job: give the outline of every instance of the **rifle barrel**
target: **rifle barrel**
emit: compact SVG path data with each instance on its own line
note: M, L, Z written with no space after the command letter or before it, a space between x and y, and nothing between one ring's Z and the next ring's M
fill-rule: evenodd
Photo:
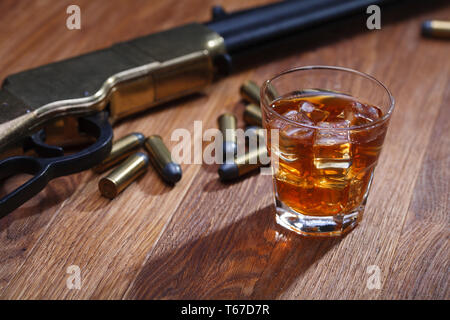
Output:
M328 5L332 5L338 2L342 2L345 0L291 0L272 3L264 6L242 10L237 12L227 13L224 17L217 21L215 20L208 23L206 25L224 37L243 32L272 23L276 21L300 16L318 8L323 8Z
M249 47L255 46L291 35L297 32L358 13L359 12L364 12L368 6L374 4L379 5L397 0L306 0L301 1L286 1L250 10L246 10L232 14L228 17L226 16L217 22L213 21L205 25L220 34L224 38L227 51L231 56L244 50Z

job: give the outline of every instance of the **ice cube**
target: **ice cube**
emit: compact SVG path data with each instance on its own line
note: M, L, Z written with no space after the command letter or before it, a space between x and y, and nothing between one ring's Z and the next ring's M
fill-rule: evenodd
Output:
M309 113L314 112L315 108L316 107L312 104L306 101L305 101L301 103L299 107L300 112L302 112Z
M312 130L307 127L301 125L315 125L311 120L303 118L302 114L295 110L291 110L282 114L282 115L290 120L295 121L299 125L294 124L283 119L277 117L270 121L269 127L273 129L279 129L281 134L289 136L294 136L298 134L296 133L302 134L305 132L312 132Z
M342 128L347 128L351 126L351 122L349 120L343 119L345 120L337 120L330 122L325 121L321 122L320 122L316 125L322 129L317 130L319 131L328 132L344 132L348 130L334 130L337 129Z
M347 126L345 125L352 126L356 125L357 121L357 119L354 111L353 108L349 107L346 107L336 118L340 121L337 121L339 124L345 126L343 127ZM342 123L342 121L347 121L347 123Z
M349 158L349 152L350 141L349 130L341 130L350 126L350 122L346 120L341 121L333 122L322 122L317 125L322 129L317 129L315 133L315 137L314 144L320 147L322 146L331 147L327 149L333 150L338 148L343 149L339 146L344 146L345 150L348 150L348 152L336 154L337 158Z
M315 180L315 187L323 189L331 189L341 191L346 188L349 184L349 181L342 177L327 176L323 176L318 179ZM332 201L329 202L333 203L337 201L336 200Z
M381 114L380 110L376 107L356 102L353 103L353 108L355 111L355 116L359 124L364 124L368 123L373 122L380 118Z
M315 125L312 121L307 118L305 118L302 114L295 110L291 110L283 114L283 116L291 120L298 122L300 124L296 125L286 122L285 122L281 130L281 133L291 138L297 138L295 139L304 138L306 134L308 137L312 135L313 130L309 128L301 125Z
M279 139L279 151L277 154L280 158L287 162L292 162L297 161L299 157L304 156L302 153L306 146L311 147L314 134L314 129L313 129L300 125L303 124L314 125L309 119L302 119L303 115L296 110L292 110L282 114L284 117L300 123L298 125L285 121L280 126Z
M307 118L314 123L318 123L323 121L326 120L330 113L329 112L316 107L315 105L306 101L305 101L300 104L299 108L299 112Z
M351 123L347 120L341 120L343 121L331 122L322 122L318 125L324 129L316 129L313 148L314 158L314 166L316 170L316 174L327 176L338 177L345 176L348 172L352 164L352 159L350 137L348 130L340 130L336 128L347 128Z
M301 124L314 125L314 122L306 116L301 112L296 110L291 110L281 114L285 117L293 121L297 122Z
M285 117L291 120L295 121L299 121L301 119L300 116L299 112L295 110L291 110L281 114Z

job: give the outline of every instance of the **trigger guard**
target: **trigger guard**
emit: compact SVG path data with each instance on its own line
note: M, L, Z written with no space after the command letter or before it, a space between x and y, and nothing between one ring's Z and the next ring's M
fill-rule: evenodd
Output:
M46 134L44 129L42 129L27 138L24 142L23 146L24 152L31 149L35 150L38 156L43 158L64 157L64 150L61 146L50 145L45 142L46 138ZM79 132L84 133L97 139L100 137L102 128L105 126L105 122L109 123L107 119L107 114L102 112L93 116L83 117L78 118L79 128L78 126Z
M91 116L83 117L79 118L79 131L95 137L96 139L100 138L103 131L111 131L111 126L108 119L108 112L101 112Z
M88 116L79 118L79 131L96 138L96 140L93 144L78 152L77 153L51 159L47 159L53 171L53 178L64 175L75 173L89 169L103 161L110 153L112 145L113 131L108 119L108 112L101 112L90 116Z
M0 173L0 179L7 178L10 174L25 173L33 174L35 176L10 193L0 199L0 218L17 208L41 191L51 179L79 172L91 168L99 163L109 155L112 145L113 132L108 120L106 112L102 112L95 115L87 117L79 118L79 130L93 136L97 139L93 144L77 153L63 156L59 156L48 158L38 158L26 156L21 156L11 157L4 160L0 161L0 166L3 170L3 177ZM49 151L51 146L46 145L43 141L44 136L35 134L33 139L29 139L30 146L33 145L43 153L55 152L57 151Z
M37 132L29 137L29 138L25 140L23 148L25 152L30 149L34 149L39 157L47 158L52 157L59 157L64 155L64 151L62 147L57 146L49 145L45 142L45 132L43 128Z

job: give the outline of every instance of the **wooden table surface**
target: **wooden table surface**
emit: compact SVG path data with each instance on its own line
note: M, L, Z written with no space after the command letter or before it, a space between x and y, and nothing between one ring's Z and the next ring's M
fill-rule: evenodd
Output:
M450 5L429 8L424 6L412 15L382 25L382 30L361 32L297 50L256 67L252 67L217 82L203 93L178 101L128 120L115 127L115 136L119 137L133 131L161 135L172 148L176 143L169 140L175 128L185 128L192 132L194 120L202 120L204 129L216 127L216 118L225 111L233 111L241 118L243 107L238 94L240 84L249 79L261 82L277 72L294 66L319 64L345 66L371 74L386 84L396 97L396 107L361 225L342 239L305 239L274 224L271 177L255 174L230 185L218 181L217 166L203 165L183 165L183 178L174 188L165 185L152 169L113 201L101 197L97 187L99 176L89 171L55 180L38 196L0 221L0 299L91 299L349 299L449 299L449 285L450 79L450 42L420 37L421 21L431 18L450 18ZM193 21L207 21L210 17L210 7L220 1L191 0L187 1L165 0L96 1L2 0L0 4L0 80L12 73L108 46L114 43ZM66 30L66 7L71 4L81 5L82 30ZM80 267L82 281L80 290L69 290L66 285L67 269L72 264ZM232 0L222 2L229 11L269 2L262 0L240 1ZM380 268L381 289L369 289L367 283L372 275L367 269L374 264ZM329 40L337 36L329 29Z

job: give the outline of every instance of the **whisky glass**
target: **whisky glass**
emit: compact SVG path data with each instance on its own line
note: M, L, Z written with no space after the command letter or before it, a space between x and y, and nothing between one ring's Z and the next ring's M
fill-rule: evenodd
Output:
M285 71L266 81L261 89L261 107L263 118L263 125L267 131L267 147L272 160L272 167L276 221L281 225L302 235L319 236L338 236L347 232L357 225L362 218L374 173L394 107L394 98L386 87L373 77L358 71L340 67L320 66L307 66Z

